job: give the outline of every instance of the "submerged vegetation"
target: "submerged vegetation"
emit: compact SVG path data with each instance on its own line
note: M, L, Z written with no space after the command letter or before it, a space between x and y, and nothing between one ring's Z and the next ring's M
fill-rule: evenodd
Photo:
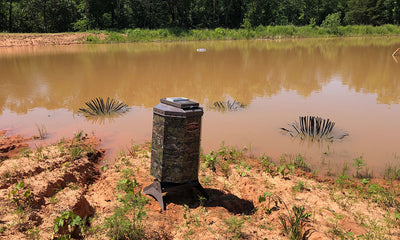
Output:
M232 101L228 100L226 101L217 101L208 106L210 108L208 109L215 110L221 112L226 112L239 111L246 108L248 106L244 104L235 100Z
M78 113L82 113L86 118L95 122L97 121L102 122L106 119L104 118L110 118L119 116L124 113L125 113L129 110L128 105L115 99L107 97L107 101L100 97L97 97L85 103L86 107L84 108L80 108Z
M299 122L295 121L295 122L289 125L289 129L285 128L280 128L284 133L288 133L291 137L298 138L302 140L319 141L324 140L329 141L340 140L349 135L345 132L334 132L335 123L329 119L322 119L321 117L309 116L299 116Z

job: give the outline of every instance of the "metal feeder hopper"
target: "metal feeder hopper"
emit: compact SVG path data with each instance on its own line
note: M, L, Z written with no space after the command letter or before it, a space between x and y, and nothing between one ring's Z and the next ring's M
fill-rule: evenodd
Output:
M209 199L204 189L200 184L198 180L199 161L201 122L201 118L203 114L203 110L198 103L182 97L176 97L174 98L164 98L160 99L160 103L153 108L153 124L152 137L151 166L150 173L155 179L153 183L143 189L143 193L153 196L159 203L162 209L165 210L165 206L163 198L163 193L181 190L188 187L193 187L199 190L204 197Z

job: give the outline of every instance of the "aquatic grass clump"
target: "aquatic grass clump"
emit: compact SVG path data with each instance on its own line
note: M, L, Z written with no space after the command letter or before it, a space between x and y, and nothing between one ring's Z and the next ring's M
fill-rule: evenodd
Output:
M228 100L226 101L217 101L213 103L210 105L209 106L210 109L215 110L221 112L226 112L239 111L244 109L248 106L244 104L235 100L232 101Z
M86 106L83 108L79 108L78 112L83 114L86 118L94 121L95 122L99 121L100 123L104 123L105 118L111 118L119 116L127 112L129 109L128 105L113 98L107 97L107 101L100 97L97 97L85 103Z
M299 138L302 140L308 139L312 141L316 140L317 141L325 140L329 141L340 140L349 135L348 133L339 131L334 131L335 122L334 122L329 119L324 119L320 117L310 116L299 116L299 122L295 121L293 124L289 124L289 128L280 128L285 132L283 133L288 133L291 137Z

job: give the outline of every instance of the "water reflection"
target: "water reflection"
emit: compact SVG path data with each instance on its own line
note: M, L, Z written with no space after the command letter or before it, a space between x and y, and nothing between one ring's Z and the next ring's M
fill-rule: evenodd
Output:
M139 142L151 139L152 107L159 103L160 98L181 96L196 100L205 108L202 137L202 146L206 150L215 149L224 139L228 144L245 145L252 144L253 152L264 153L279 159L279 155L286 152L305 153L317 163L320 158L347 159L362 155L371 168L380 168L382 161L399 161L392 156L398 153L398 140L395 132L399 130L400 110L400 68L391 55L400 45L400 37L391 38L315 39L273 41L237 41L95 45L0 49L0 128L7 127L26 130L27 134L35 134L35 123L44 123L49 132L49 139L67 135L79 129L100 134L108 148L118 151L120 146L129 145L132 138ZM279 129L282 125L301 115L318 115L331 118L352 134L338 144L301 142L281 135ZM99 123L105 125L95 125L78 116L78 111L87 100L96 97L112 97L124 102L133 109L122 117ZM227 109L228 101L242 111L217 111L223 106ZM199 47L206 48L206 52L196 52ZM221 106L214 109L216 101Z
M398 104L400 97L400 69L392 60L390 54L395 45L400 43L400 38L386 39L377 39L369 40L308 40L232 42L202 43L208 51L200 54L196 52L197 43L101 45L64 47L56 54L47 52L22 55L4 54L0 61L0 110L9 109L18 113L25 113L36 106L51 109L65 108L76 112L82 102L89 97L102 96L118 97L129 105L151 107L155 105L159 98L167 96L186 96L197 100L202 103L219 101L229 95L247 106L255 97L271 97L284 90L294 90L297 94L307 97L314 92L319 92L333 77L340 76L342 83L359 92L376 94L378 103L387 104Z

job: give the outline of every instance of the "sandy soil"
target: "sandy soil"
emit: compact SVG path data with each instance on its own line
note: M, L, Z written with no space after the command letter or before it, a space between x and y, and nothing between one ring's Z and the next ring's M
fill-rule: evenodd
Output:
M4 33L0 35L0 47L12 47L35 46L42 46L63 45L80 44L84 42L87 36L91 35L95 35L101 39L104 39L105 35L104 34L84 33L67 33L45 34L36 34L28 33L20 34L16 33L10 34Z
M151 239L289 239L279 218L294 217L292 206L303 207L309 219L300 225L303 233L308 231L309 239L400 239L399 219L394 216L398 209L398 196L388 202L382 199L383 195L363 194L373 184L382 183L384 190L388 187L385 181L376 179L365 185L361 184L359 180L350 181L343 187L339 187L334 180L317 178L309 172L298 169L294 170L287 169L284 176L275 170L267 171L258 158L247 155L232 161L221 160L226 165L219 165L214 172L201 163L199 179L210 198L206 201L200 198L201 194L197 190L191 189L165 195L166 211L162 211L158 203L147 195L148 202L145 206L147 216L143 221L144 238ZM69 231L66 226L56 233L54 229L55 220L66 212L71 211L76 215L90 220L83 234L72 234L72 238L89 239L109 239L108 230L105 223L121 204L120 199L125 193L116 189L118 182L124 179L136 179L138 185L135 189L136 194L154 180L149 174L150 168L149 144L144 144L135 150L118 156L113 163L103 163L100 170L98 164L105 152L96 148L98 139L83 134L72 139L63 139L52 145L29 150L23 148L16 154L10 154L0 160L0 239L48 239L61 236ZM0 147L13 145L20 146L19 137L3 135ZM398 183L391 182L391 186L398 192ZM265 196L265 201L260 201L260 196ZM134 215L128 215L132 221Z

